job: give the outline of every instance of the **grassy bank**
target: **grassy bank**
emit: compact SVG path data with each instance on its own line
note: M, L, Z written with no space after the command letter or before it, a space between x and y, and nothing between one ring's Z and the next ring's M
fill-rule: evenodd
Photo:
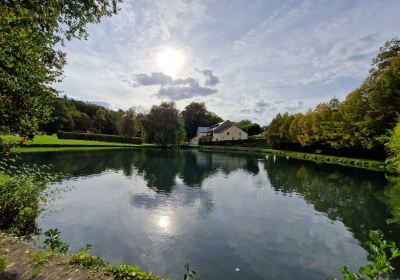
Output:
M386 168L385 162L376 160L370 160L344 157L316 154L297 152L290 151L269 149L261 148L243 147L225 146L191 146L200 150L219 151L239 151L246 152L261 153L274 156L278 156L311 161L319 163L336 164L344 166L348 166L367 169L377 171L384 171L392 173L394 171Z

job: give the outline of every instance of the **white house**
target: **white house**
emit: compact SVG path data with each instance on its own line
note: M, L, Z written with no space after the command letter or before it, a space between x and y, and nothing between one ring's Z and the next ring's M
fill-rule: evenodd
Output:
M191 144L199 144L199 139L202 137L206 137L210 141L214 142L221 141L232 141L239 140L248 139L248 134L244 131L228 120L217 124L210 127L198 127L197 131L197 135L190 140Z

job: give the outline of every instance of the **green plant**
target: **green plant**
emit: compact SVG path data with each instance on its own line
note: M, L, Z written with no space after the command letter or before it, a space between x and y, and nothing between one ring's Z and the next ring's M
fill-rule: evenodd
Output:
M5 271L7 267L7 261L6 256L2 255L0 255L0 273L6 272Z
M47 250L45 251L41 251L34 254L33 258L29 260L28 264L32 267L33 271L32 273L34 277L35 276L41 273L44 265L58 256L59 256L59 253L57 252Z
M389 279L390 275L394 270L394 268L392 265L392 261L396 258L400 256L400 252L396 245L393 241L384 240L383 232L379 231L370 231L369 236L370 240L366 243L370 251L369 258L373 263L367 265L360 268L358 272L359 273L351 272L347 266L343 267L342 271L343 275L343 279L348 280L366 279L373 280L385 279Z
M0 183L0 229L7 230L16 235L25 235L34 233L36 230L36 224L35 219L43 209L43 205L58 191L51 190L47 190L47 186L51 183L58 181L61 177L59 174L53 174L49 172L49 166L35 166L37 165L28 166L24 165L17 167L7 164L2 171L4 175Z
M107 261L103 258L93 255L92 255L85 251L80 251L79 253L71 255L70 263L74 265L78 265L80 267L90 268L97 267L104 267L108 265Z
M162 279L157 276L153 276L151 272L143 272L140 267L136 266L124 265L112 265L107 267L108 272L113 275L115 280L160 280Z
M187 262L185 265L185 269L184 280L194 280L195 278L196 272L191 270L190 271L190 266Z
M69 249L69 245L63 242L60 237L60 231L57 229L49 229L43 234L47 237L46 238L44 242L46 246L46 249L51 250L51 251L63 254L67 252Z

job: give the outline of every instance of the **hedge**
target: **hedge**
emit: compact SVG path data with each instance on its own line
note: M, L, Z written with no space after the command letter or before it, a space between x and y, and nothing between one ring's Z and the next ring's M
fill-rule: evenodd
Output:
M226 140L222 141L206 142L199 142L200 145L224 146L233 146L248 147L252 147L271 148L266 139L260 138L247 138L249 139L235 140Z
M139 137L130 137L115 135L98 134L88 133L65 132L64 132L60 131L56 133L59 139L65 139L86 140L92 140L96 141L113 142L123 143L136 144L142 144L142 139Z

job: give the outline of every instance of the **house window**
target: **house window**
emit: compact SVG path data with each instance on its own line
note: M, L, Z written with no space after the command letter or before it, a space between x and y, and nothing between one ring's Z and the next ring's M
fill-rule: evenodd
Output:
M227 132L227 135L229 135L229 132Z
M234 136L233 138L232 136L232 140L235 140Z
M218 141L218 139L215 140Z

